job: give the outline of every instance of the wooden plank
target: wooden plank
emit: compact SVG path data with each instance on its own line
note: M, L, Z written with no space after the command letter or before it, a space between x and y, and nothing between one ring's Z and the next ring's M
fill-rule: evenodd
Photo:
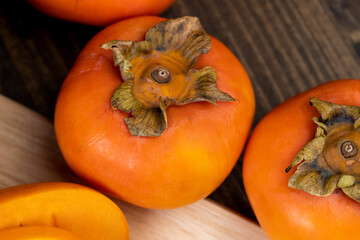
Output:
M63 159L57 145L53 127L51 122L42 116L5 97L0 94L0 187L2 188L26 183L50 181L62 181L82 183L70 170ZM267 239L261 228L251 221L208 199L203 199L191 205L171 210L151 210L138 207L118 200L114 200L123 211L129 223L131 239L136 240L158 240L165 239L180 240L189 239L194 240L201 239L208 240L214 239L238 240L245 239L258 240Z

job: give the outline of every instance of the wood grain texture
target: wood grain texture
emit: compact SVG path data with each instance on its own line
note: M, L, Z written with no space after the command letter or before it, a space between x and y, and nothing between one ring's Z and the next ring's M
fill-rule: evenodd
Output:
M256 97L257 107L253 127L273 108L286 99L308 89L325 82L341 78L360 78L360 0L209 0L177 0L162 16L172 18L188 15L198 16L205 30L226 44L243 63L252 80ZM57 94L62 82L81 49L92 36L102 29L53 19L36 11L24 1L1 1L0 6L0 92L52 119ZM241 158L226 181L209 197L250 218L255 219L245 193L242 181L241 170Z
M0 96L0 188L10 187L15 185L35 182L62 181L79 183L84 184L70 171L62 157L57 145L52 123L42 116L1 95ZM123 211L128 221L130 230L130 239L139 240L166 240L170 239L177 240L192 239L190 240L232 239L240 240L245 239L258 240L267 239L260 227L253 222L209 200L201 200L185 207L171 210L151 210L138 207L113 199Z

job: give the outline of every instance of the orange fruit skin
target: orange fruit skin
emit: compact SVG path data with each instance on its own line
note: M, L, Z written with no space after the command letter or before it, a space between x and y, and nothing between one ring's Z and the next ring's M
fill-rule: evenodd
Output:
M219 102L215 105L205 102L192 103L184 106L167 108L168 128L162 136L155 138L131 136L124 121L124 117L129 117L129 114L111 108L109 99L122 82L118 68L113 66L113 53L98 47L102 44L114 39L138 41L143 40L147 29L166 19L155 17L137 17L114 24L97 34L85 47L65 80L58 97L55 114L55 128L58 142L65 159L74 172L97 188L125 201L147 208L173 208L191 203L207 196L219 186L228 175L237 161L246 141L254 115L255 103L252 85L243 67L234 55L221 43L212 37L212 50L199 58L196 69L209 65L214 67L217 72L219 89L232 95L236 100L232 102Z
M122 212L116 204L104 195L90 188L77 184L62 182L46 182L40 183L25 184L7 188L0 190L0 237L9 236L27 237L30 239L77 239L96 240L100 239L105 240L129 240L129 231L126 219ZM26 229L16 229L21 227L30 227Z
M311 96L338 104L360 106L360 80L346 79L329 82L295 96L279 105L263 118L255 128L250 138L245 152L243 166L243 176L246 192L260 225L271 239L327 239L360 239L360 204L346 196L341 190L337 190L331 195L327 197L317 197L300 190L296 190L288 187L288 179L295 172L296 166L288 173L284 171L298 152L315 136L316 124L312 121L312 117L320 116L316 109L308 104Z
M34 240L38 239L45 240L83 240L70 232L56 227L38 226L31 226L29 227L18 227L4 230L0 230L0 239L5 240Z
M175 0L163 0L159 1L153 0L78 0L28 0L29 3L38 10L48 15L60 19L85 24L99 26L105 26L123 19L131 17L147 15L158 15L165 11Z

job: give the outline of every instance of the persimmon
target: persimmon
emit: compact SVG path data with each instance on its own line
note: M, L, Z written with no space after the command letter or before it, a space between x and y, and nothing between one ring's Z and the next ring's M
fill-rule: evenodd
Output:
M0 190L0 235L1 239L38 239L69 239L69 240L82 239L91 240L106 239L110 240L129 239L129 234L127 222L121 210L108 198L102 194L90 188L76 184L60 182L47 182L41 183L25 184Z
M139 17L122 21L110 26L96 35L83 50L65 80L58 96L55 114L55 129L58 142L65 159L74 172L95 187L111 195L139 206L150 208L172 208L189 204L207 196L222 183L235 165L243 148L252 123L255 105L252 85L243 67L231 51L216 39L207 35L196 18L188 17L167 21L158 17Z
M359 168L360 156L358 150L360 146L360 80L347 79L328 82L293 97L278 106L263 118L255 128L250 138L244 155L243 170L244 185L255 214L260 224L270 239L360 239L360 190L359 185L360 173Z
M159 1L149 0L88 0L84 1L74 0L26 0L38 10L50 16L64 20L98 26L106 26L117 21L131 17L147 15L158 15L165 11L175 0L163 0Z

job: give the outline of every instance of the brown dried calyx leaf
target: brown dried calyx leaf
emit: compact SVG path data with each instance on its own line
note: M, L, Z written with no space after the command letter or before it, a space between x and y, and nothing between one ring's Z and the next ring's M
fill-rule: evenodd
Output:
M211 39L202 28L199 20L195 17L184 17L161 22L146 32L145 41L137 42L116 40L103 44L102 48L112 50L114 55L114 65L119 67L123 83L114 93L111 100L112 107L132 114L133 117L124 119L131 134L137 136L148 136L153 137L160 136L167 128L166 108L172 105L181 105L201 101L207 101L215 104L216 101L234 101L230 95L221 91L217 88L215 71L210 65L200 69L194 69L198 57L202 54L209 53L211 46Z
M289 179L288 185L293 188L303 190L313 195L320 196L329 196L336 188L341 188L345 194L357 201L360 201L360 158L358 149L360 145L360 119L360 108L355 106L339 105L312 97L309 103L316 108L322 117L313 119L317 126L317 130L314 139L309 142L295 157L285 172L289 172L291 168L299 164L296 171Z

